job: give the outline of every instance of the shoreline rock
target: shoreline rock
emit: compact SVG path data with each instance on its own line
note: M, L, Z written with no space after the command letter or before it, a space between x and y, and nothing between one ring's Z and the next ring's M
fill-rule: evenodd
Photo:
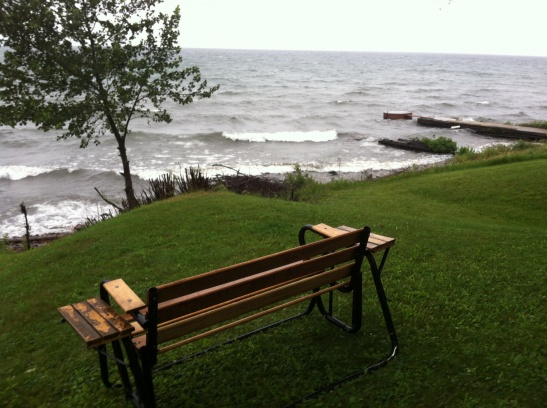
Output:
M69 232L56 233L52 233L40 235L36 235L30 236L30 249L36 248L47 244L51 242L64 237L72 234L79 229L75 228ZM14 237L12 238L8 238L4 240L7 247L16 252L21 252L27 250L27 246L26 237Z

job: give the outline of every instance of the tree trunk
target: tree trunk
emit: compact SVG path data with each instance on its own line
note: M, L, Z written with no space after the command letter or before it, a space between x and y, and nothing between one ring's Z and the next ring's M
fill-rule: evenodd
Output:
M123 172L119 173L124 177L126 198L128 203L129 209L134 209L139 207L139 204L135 196L132 181L129 162L127 155L125 144L125 140L118 139L118 148L123 168Z

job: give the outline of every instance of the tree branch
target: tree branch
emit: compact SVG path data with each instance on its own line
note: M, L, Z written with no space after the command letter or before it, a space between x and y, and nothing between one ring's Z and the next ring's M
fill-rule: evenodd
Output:
M95 187L95 190L103 200L104 201L108 204L112 206L121 213L124 212L124 209L111 201L107 198Z

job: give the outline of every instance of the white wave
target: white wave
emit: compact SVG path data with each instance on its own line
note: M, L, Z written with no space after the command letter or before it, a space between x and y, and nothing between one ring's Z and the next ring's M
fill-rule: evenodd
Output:
M311 161L300 164L301 169L305 172L314 172L325 173L333 171L348 173L358 173L366 170L382 172L387 171L401 170L416 165L427 165L441 162L451 157L451 155L424 155L418 158L402 160L394 160L384 161L376 159L357 159L349 161L322 163ZM269 165L251 164L234 165L234 168L244 174L257 176L267 174L286 174L294 171L294 164L273 164ZM223 170L222 167L215 167L218 173L229 173L233 170Z
M269 141L284 142L326 142L336 140L337 136L336 130L330 130L326 131L291 131L267 133L235 133L223 132L222 135L228 139L253 142L265 142Z
M58 169L59 168L43 167L26 166L16 165L10 166L0 166L0 179L17 180L23 179L27 177L36 176L42 174L48 173Z
M132 174L138 177L143 180L153 180L158 178L162 176L167 173L173 173L173 171L169 169L142 169L136 168L132 170Z
M487 105L491 104L487 101L479 101L481 102L475 102L478 104L483 105Z
M134 168L131 173L142 180L154 180L159 178L166 174L171 174L180 177L185 177L185 170L192 168L199 168L202 174L206 176L218 173L218 164L228 158L233 158L233 156L219 155L209 155L199 156L192 156L193 160L183 163L172 163L160 168Z
M108 212L112 207L86 201L66 200L56 203L46 202L33 205L27 205L28 219L31 235L40 235L54 233L71 232L76 226L85 222L86 218L98 218L101 213ZM6 217L0 224L0 233L11 237L23 236L25 233L24 224L21 213L10 217Z

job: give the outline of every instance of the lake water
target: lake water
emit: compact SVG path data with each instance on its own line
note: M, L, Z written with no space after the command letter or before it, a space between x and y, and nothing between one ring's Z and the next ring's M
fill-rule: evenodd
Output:
M378 144L378 139L436 135L452 137L460 146L480 147L507 141L479 136L464 130L422 128L413 121L382 120L383 111L410 111L417 115L519 123L547 119L547 58L530 57L424 54L223 50L183 50L186 65L198 65L210 85L220 84L221 88L212 98L184 106L167 105L174 119L170 124L148 124L144 121L134 121L127 145L132 171L136 176L136 192L147 187L146 180L168 172L178 173L191 166L200 166L210 177L221 172L232 174L226 166L248 174L284 173L292 170L296 163L313 174L335 171L344 177L367 172L378 176L414 165L429 164L444 160L445 156L396 150ZM108 208L94 190L95 186L112 198L123 198L123 181L120 175L121 165L113 138L104 138L100 146L80 149L78 140L56 141L56 132L44 133L29 126L16 128L0 127L0 235L19 236L24 233L24 223L19 204L23 201L27 206L32 235L65 231Z

